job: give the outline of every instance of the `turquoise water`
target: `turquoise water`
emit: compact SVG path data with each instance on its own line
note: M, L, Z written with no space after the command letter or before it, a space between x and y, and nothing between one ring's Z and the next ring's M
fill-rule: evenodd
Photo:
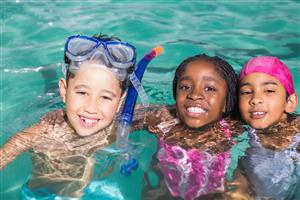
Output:
M1 114L0 121L1 145L12 134L37 121L41 115L51 110L62 107L57 88L57 81L62 75L60 68L63 56L63 47L66 37L75 34L91 35L100 32L105 34L118 36L123 40L131 43L137 47L139 58L157 44L163 45L165 50L163 55L151 62L145 74L143 81L146 91L150 97L150 101L154 103L167 104L173 103L171 88L171 82L175 67L185 58L194 54L201 53L220 56L230 62L237 71L251 57L261 55L272 55L277 56L291 68L297 92L300 93L300 5L299 1L253 1L249 4L245 1L219 1L215 2L205 1L200 2L194 1L141 1L137 2L129 1L89 1L85 2L75 1L52 1L32 2L19 0L15 1L1 1L1 12L1 39L0 63L1 69ZM0 173L0 199L18 199L21 187L30 172L30 160L26 152ZM147 164L154 149L155 139L143 131L141 134L135 134L136 140L147 139L150 145L146 145L141 155L142 165L133 177L126 179L122 176L117 180L126 186L138 188L134 192L126 194L128 199L139 199L139 189L143 176L143 170L147 168ZM296 112L300 112L299 105Z

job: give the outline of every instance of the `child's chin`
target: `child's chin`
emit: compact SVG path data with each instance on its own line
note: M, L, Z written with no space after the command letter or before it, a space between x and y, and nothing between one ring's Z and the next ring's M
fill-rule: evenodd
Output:
M76 131L77 135L82 136L80 137L85 137L90 136L96 133L94 132L89 131L85 131L79 130L81 131Z
M249 123L250 126L255 129L260 130L268 128L270 126L267 124L253 123Z

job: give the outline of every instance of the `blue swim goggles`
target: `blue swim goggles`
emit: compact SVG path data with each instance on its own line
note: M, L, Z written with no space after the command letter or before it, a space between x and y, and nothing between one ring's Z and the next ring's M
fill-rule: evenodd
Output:
M102 64L115 70L117 73L120 80L124 80L127 76L127 72L126 70L134 65L136 61L136 52L135 47L126 42L114 41L106 41L99 39L86 36L79 35L69 36L65 45L65 53L67 57L71 60L71 64L68 66L68 70L73 71L77 70L82 62L88 60L94 60L101 64Z

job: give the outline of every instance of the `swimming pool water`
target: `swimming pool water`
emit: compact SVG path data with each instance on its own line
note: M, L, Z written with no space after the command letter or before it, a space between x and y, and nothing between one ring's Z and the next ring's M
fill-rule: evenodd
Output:
M1 82L0 121L1 145L14 133L35 122L46 112L62 107L57 88L57 81L62 75L60 68L63 56L63 47L66 37L75 34L91 35L97 33L102 33L116 36L135 45L137 49L139 58L158 43L166 49L163 54L150 63L143 79L143 83L152 103L167 104L173 104L171 88L171 83L175 67L185 58L194 54L201 53L220 56L231 63L237 71L251 57L261 55L273 55L278 57L290 67L293 75L296 91L300 94L300 1L253 1L249 2L239 1L220 1L216 2L204 1L141 1L137 2L129 1L89 1L85 2L77 1L8 1L4 0L0 4L1 13L0 30L1 52L0 50ZM0 199L18 199L21 187L30 172L30 160L26 152L0 173ZM117 182L130 187L136 186L138 192L126 194L128 199L139 199L139 189L143 176L143 170L147 169L148 162L155 148L155 140L152 135L142 132L134 134L135 140L142 141L146 138L150 145L146 145L141 155L142 165L138 170L135 175L130 178L115 176ZM299 105L296 112L300 112Z

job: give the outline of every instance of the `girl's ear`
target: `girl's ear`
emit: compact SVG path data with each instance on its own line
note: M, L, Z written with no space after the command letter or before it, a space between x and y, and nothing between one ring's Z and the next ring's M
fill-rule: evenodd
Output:
M225 113L226 111L227 101L225 101L225 102L222 109L222 113Z
M295 112L298 105L298 96L295 92L294 94L292 94L288 97L287 102L285 109L285 112L290 113L294 112L294 110Z
M65 104L66 100L67 86L66 80L63 78L62 77L59 81L59 89L60 95L62 99L62 100Z

